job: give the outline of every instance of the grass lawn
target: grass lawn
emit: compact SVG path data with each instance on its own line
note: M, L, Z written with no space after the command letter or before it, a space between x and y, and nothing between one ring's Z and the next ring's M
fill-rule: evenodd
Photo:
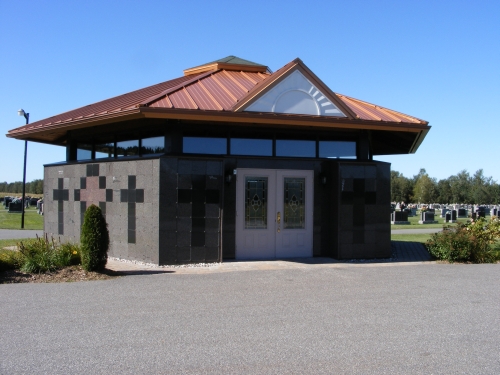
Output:
M6 247L16 246L19 242L25 242L30 239L24 238L26 239L0 239L0 254L3 248L4 249Z
M392 234L391 236L391 240L394 241L419 242L424 243L431 237L431 234Z
M448 224L444 222L444 218L439 217L439 215L435 215L435 220L438 221L438 224L419 224L418 222L420 219L420 215L418 215L413 217L409 217L408 220L411 224L401 225L391 225L391 229L415 229L420 228L418 229L427 228L442 228L444 224L445 225L450 225L452 226L456 224ZM464 218L460 218L459 217L458 222L465 223L466 221L470 219Z
M0 205L0 229L21 229L21 213L9 213L7 209L2 205ZM43 230L43 216L37 214L36 207L31 207L25 211L24 225L24 229Z

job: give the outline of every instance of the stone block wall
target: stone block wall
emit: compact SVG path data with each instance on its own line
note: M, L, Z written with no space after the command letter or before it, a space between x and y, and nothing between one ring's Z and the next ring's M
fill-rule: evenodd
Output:
M64 241L80 242L80 230L86 208L92 204L99 205L106 219L110 235L109 256L158 264L159 188L159 159L154 159L143 160L117 161L100 163L96 162L83 164L50 165L45 166L44 187L44 232Z
M338 219L338 259L382 258L391 257L390 232L390 224L388 220L390 212L390 164L377 162L371 163L347 163L339 163L339 174L338 181L340 196Z

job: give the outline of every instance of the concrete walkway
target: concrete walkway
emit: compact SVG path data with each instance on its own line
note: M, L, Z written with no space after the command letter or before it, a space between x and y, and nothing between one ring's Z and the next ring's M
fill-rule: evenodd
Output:
M414 242L392 241L392 257L387 259L349 260L337 260L330 258L323 257L305 258L297 258L282 260L235 261L228 261L206 265L162 266L149 265L114 259L109 259L106 268L129 275L140 275L166 273L187 274L204 274L239 271L272 270L301 269L323 268L327 267L331 268L365 266L386 266L395 265L433 263L432 258L423 244Z

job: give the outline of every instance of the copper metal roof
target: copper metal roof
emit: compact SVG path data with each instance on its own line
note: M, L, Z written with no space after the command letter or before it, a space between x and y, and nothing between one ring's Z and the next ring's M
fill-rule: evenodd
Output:
M44 142L60 144L65 131L72 128L90 126L120 121L126 118L142 118L146 117L173 118L178 115L183 115L177 118L206 120L208 118L224 121L258 122L300 124L333 128L350 126L360 129L377 127L384 130L381 126L389 126L391 130L412 131L416 133L429 130L428 122L417 118L366 102L333 92L316 77L299 59L295 59L274 73L270 73L267 67L231 56L230 57L189 69L189 74L184 76L89 105L23 126L9 131L6 136L21 139L38 140ZM300 69L329 95L331 100L346 114L347 118L322 118L318 116L309 116L241 112L243 108L293 69Z

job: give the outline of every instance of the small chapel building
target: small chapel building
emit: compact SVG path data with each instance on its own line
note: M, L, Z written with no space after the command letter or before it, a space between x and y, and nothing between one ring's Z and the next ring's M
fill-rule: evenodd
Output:
M183 76L51 117L9 131L7 137L66 146L66 161L44 166L44 232L68 241L79 241L84 212L92 204L98 205L105 216L110 234L109 256L163 265L222 261L232 259L275 259L319 256L340 259L389 257L391 253L390 234L390 163L373 160L378 155L415 153L430 128L427 121L357 99L333 92L298 58L274 72L264 65L229 55L229 57L185 70Z

